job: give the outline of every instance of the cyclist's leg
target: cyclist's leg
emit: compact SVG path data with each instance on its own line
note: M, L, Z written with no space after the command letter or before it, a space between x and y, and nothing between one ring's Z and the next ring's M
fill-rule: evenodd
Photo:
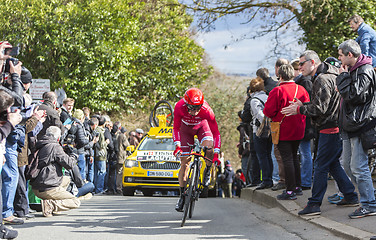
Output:
M184 189L188 176L190 158L185 156L186 157L182 156L180 159L181 163L181 167L180 168L178 177L180 189L180 197L176 205L175 210L178 211L183 211L184 201L185 200ZM191 146L193 146L194 138L194 134L191 127L185 126L187 125L182 124L181 129L181 145L182 153L183 155L191 153L190 152Z
M214 141L213 136L207 121L205 120L193 128L197 128L197 135L199 140L201 144L201 146L206 147L206 154L205 152L206 157L212 160L214 156ZM204 171L204 175L203 184L204 186L208 186L210 182L210 171L212 163L211 161L205 160L206 162L206 168Z
M210 158L208 159L213 159L214 155L214 141L212 133L207 121L208 120L203 120L202 122L194 127L194 129L197 129L197 135L200 142L202 146L207 148L206 153L206 157ZM207 166L211 166L211 162L210 161L206 161Z
M179 185L181 188L185 186L187 180L190 160L190 158L186 157L182 157L180 158L181 162L181 166L179 172L178 178L179 182Z

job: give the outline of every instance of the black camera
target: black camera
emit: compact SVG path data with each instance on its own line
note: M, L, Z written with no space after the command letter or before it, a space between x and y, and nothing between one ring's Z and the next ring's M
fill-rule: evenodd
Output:
M9 73L10 71L10 61L12 61L13 65L16 66L19 62L20 61L16 58L8 58L6 61L4 71L5 73Z
M99 136L99 132L95 130L93 132L93 137L98 137Z
M6 109L5 111L1 112L0 115L0 121L7 121L8 115L8 113Z

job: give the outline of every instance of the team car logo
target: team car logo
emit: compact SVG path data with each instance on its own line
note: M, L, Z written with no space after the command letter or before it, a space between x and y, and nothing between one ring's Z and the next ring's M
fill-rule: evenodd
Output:
M137 160L142 161L174 161L177 159L173 156L173 152L171 151L139 151L137 154Z

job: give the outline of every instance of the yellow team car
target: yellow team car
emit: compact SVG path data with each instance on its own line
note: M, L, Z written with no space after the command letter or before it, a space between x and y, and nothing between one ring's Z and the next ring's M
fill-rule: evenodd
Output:
M180 165L180 161L173 156L173 152L175 148L172 137L172 131L173 111L171 106L167 101L161 100L154 108L149 120L152 127L136 148L130 146L126 149L132 153L124 162L123 179L123 196L133 196L136 190L141 190L145 196L152 196L155 191L165 192L179 189L178 176ZM212 166L212 181L208 188L203 189L201 193L201 197L206 197L210 196L215 197L217 193L216 174L216 167ZM204 160L201 170L201 177L206 166Z

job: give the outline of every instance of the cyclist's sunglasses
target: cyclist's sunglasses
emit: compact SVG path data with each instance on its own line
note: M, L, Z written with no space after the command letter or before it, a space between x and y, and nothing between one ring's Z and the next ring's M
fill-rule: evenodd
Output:
M193 105L187 104L188 111L189 110L196 110L194 111L201 110L199 109L203 106L201 105Z

